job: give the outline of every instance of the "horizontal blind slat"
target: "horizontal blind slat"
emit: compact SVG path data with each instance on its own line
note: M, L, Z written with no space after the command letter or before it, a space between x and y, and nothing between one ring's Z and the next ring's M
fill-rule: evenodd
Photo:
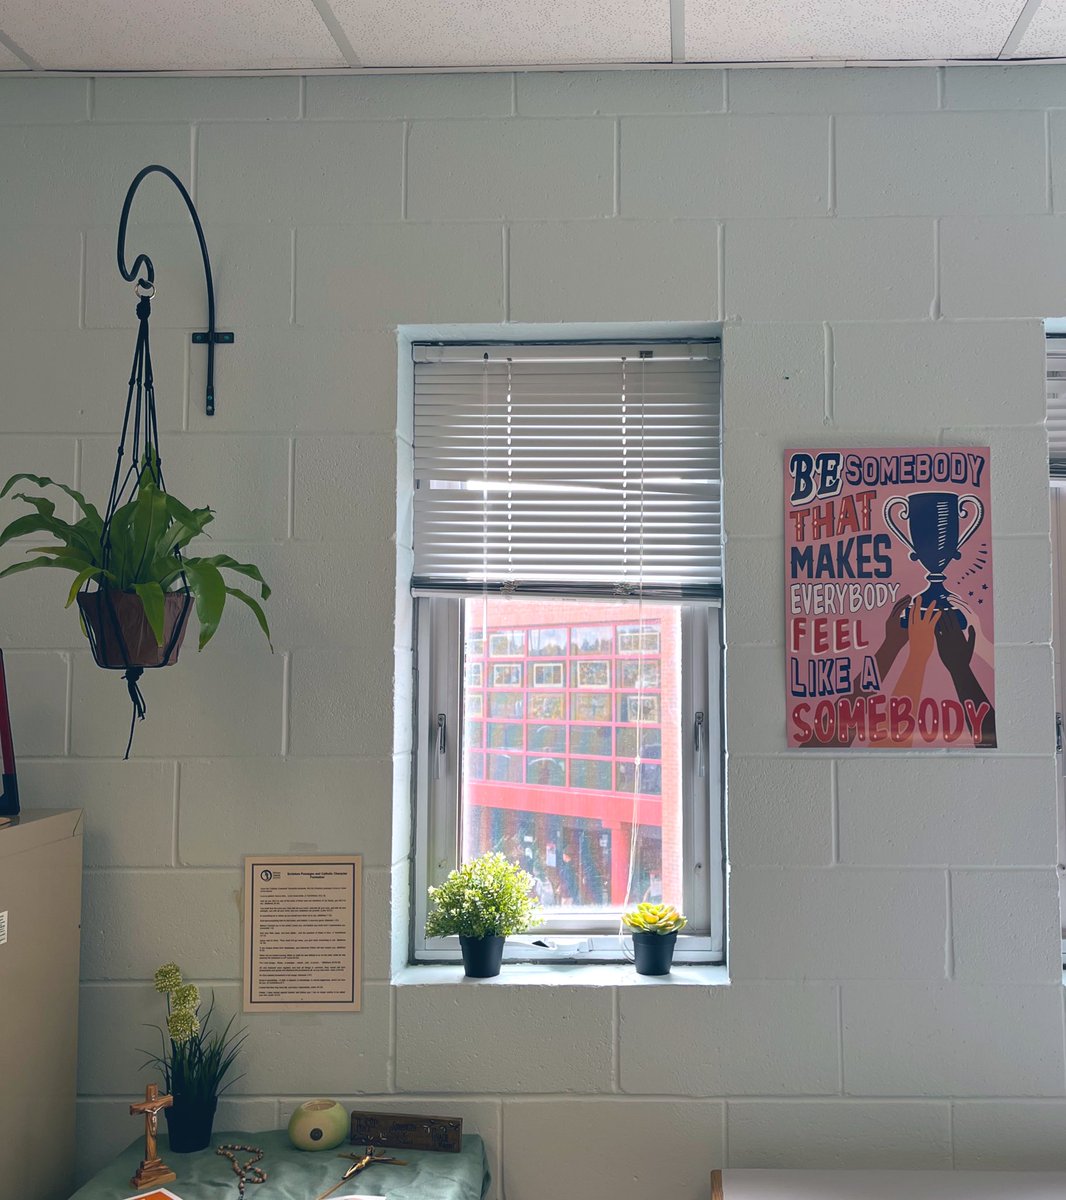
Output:
M421 587L497 586L515 580L542 589L644 584L694 595L720 593L722 574L721 530L720 375L717 346L711 358L689 357L691 347L655 347L659 358L618 360L617 348L561 347L556 358L538 346L530 361L502 361L499 347L488 364L476 362L471 347L429 347L424 353L446 361L415 361L414 499L415 575ZM577 361L563 360L574 349Z
M1046 423L1049 447L1049 478L1054 479L1066 479L1066 348L1062 349L1063 339L1050 338L1046 340L1047 350L1046 360L1047 398Z
M1046 421L1048 436L1048 479L1066 480L1066 349L1063 338L1049 337L1046 342L1047 350L1046 370L1047 382L1047 412Z

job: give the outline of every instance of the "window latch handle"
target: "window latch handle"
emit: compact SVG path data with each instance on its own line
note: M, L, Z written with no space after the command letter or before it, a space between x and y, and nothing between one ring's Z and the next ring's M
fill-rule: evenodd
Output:
M447 750L447 719L445 713L438 713L436 720L434 767L434 778L438 780L442 778L446 762Z
M698 776L703 778L706 774L705 743L706 739L705 724L705 714L702 710L695 713L694 732L694 746L696 755Z

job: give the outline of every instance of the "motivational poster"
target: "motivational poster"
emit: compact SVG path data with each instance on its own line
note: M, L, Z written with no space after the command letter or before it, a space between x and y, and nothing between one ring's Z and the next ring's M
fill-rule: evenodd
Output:
M784 456L787 745L805 748L985 749L996 746L992 552L988 447L895 449L789 449Z

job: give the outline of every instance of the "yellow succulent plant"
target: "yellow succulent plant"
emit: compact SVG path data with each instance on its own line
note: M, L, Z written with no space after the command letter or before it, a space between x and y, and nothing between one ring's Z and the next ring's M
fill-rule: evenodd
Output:
M687 918L673 906L661 903L641 902L635 908L623 914L622 920L627 927L635 932L665 935L678 931L687 924Z

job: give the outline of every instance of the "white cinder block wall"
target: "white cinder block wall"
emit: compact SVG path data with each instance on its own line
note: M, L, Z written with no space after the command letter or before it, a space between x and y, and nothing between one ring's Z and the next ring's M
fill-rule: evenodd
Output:
M104 494L132 349L133 299L112 265L115 225L126 184L144 163L161 161L192 182L215 260L220 327L236 330L236 346L218 351L218 417L202 414L203 355L186 344L203 311L195 243L177 199L156 180L142 188L130 237L158 262L155 349L168 480L186 500L218 507L217 546L260 561L274 586L275 656L238 612L205 654L145 680L150 709L131 763L120 763L128 711L119 679L94 668L53 579L27 575L1 585L0 644L7 650L26 805L83 805L87 815L80 1089L83 1174L135 1135L124 1106L143 1083L137 1051L159 1009L146 980L170 957L234 1005L239 975L239 861L243 852L345 849L366 855L365 1009L360 1015L256 1017L224 1125L272 1126L313 1093L462 1114L489 1142L501 1198L534 1200L550 1168L557 1196L698 1198L714 1165L1066 1167L1066 1067L1056 899L1050 578L1040 318L1066 314L1066 77L1063 67L977 68L182 80L0 79L0 473L34 468ZM728 564L732 986L727 987L391 986L405 914L408 612L396 609L398 456L396 325L508 321L724 321ZM783 726L781 450L790 443L992 444L1000 751L979 755L786 753Z

